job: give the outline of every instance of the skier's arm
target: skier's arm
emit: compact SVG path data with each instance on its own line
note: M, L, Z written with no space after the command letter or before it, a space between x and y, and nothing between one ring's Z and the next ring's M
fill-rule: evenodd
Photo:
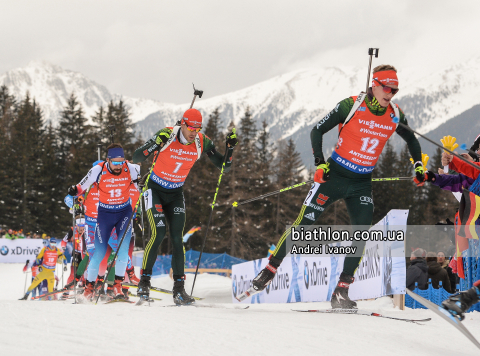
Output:
M145 142L145 144L140 147L134 152L132 162L137 163L145 161L153 152L160 149L162 143L167 141L173 129L165 128L160 130L151 138Z
M347 98L338 103L336 107L323 118L319 121L317 125L312 129L310 136L313 153L315 160L325 161L323 150L323 135L338 125L343 124L353 106L354 102L352 98Z
M130 172L131 178L132 181L137 190L139 190L139 188L137 184L139 178L141 178L140 173L140 169L139 165L130 163L128 162L127 164Z
M62 241L67 242L71 241L71 240L73 236L73 229L70 228L66 235L64 237Z
M42 259L44 255L45 247L43 247L38 255L37 254L36 261L34 261L38 264L36 265L41 265L41 259Z
M408 147L410 153L415 163L416 162L422 162L421 148L418 140L415 136L414 133L407 129L402 127L399 125L396 130L396 132L406 143ZM408 123L406 117L400 109L400 123L408 126Z
M76 196L80 195L87 190L90 186L96 182L97 178L102 171L103 169L102 165L97 165L93 167L92 167L85 177L82 180L78 185L77 183L77 192Z
M231 167L233 156L232 158L233 152L233 147L226 147L226 151L224 155L215 150L215 146L211 140L206 135L202 135L204 136L203 143L203 152L205 152L213 164L219 169L221 169L225 160L225 165L224 172L228 172Z

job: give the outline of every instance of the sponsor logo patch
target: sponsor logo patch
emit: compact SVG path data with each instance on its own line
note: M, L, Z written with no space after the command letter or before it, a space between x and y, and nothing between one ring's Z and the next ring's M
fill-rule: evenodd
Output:
M155 207L158 212L163 212L163 209L161 204L155 204Z

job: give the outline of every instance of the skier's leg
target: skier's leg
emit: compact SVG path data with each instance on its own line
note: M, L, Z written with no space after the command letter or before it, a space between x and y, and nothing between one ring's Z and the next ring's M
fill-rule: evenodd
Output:
M183 234L186 218L183 192L181 192L168 204L164 205L164 209L168 224L173 246L172 259L172 266L174 283L173 290L173 297L174 301L177 305L184 304L192 304L195 300L188 295L185 290L184 285L185 276L184 272L185 260L183 245Z
M118 212L118 214L122 214L122 217L118 219L118 221L115 226L118 240L118 244L120 244L120 240L124 235L123 241L120 247L117 252L117 256L115 264L116 276L123 279L125 272L128 260L128 251L130 246L131 232L131 225L128 221L132 213L130 206L127 209L121 212Z
M95 250L93 256L90 258L90 262L87 269L87 281L91 282L95 282L96 278L98 274L100 264L104 257L107 249L108 242L112 229L116 222L114 218L114 214L107 211L102 210L101 211L99 207L99 211L95 233Z
M149 298L150 282L152 272L157 256L158 250L166 233L166 221L163 206L163 202L160 195L161 193L153 189L148 189L147 192L152 199L148 199L149 205L145 206L145 210L151 233L151 237L146 246L143 257L140 282L138 284L137 295L143 298Z
M347 194L345 201L352 225L362 225L366 227L370 227L372 222L374 208L372 196L371 184L370 180L366 180L357 182L348 187ZM331 302L333 308L343 308L347 309L356 308L356 303L349 298L348 293L349 286L354 282L354 274L360 263L363 256L346 256L344 262L343 270L341 274L337 285L332 295ZM362 251L362 255L367 241L353 241L351 246L356 246L358 251Z
M333 172L331 181L322 184L316 183L313 184L304 201L302 207L298 216L294 223L284 232L279 241L275 250L270 258L269 264L256 276L252 282L253 286L256 290L263 290L271 281L284 258L288 252L286 248L286 242L290 237L292 229L300 226L313 225L325 209L337 200L343 198L344 194L344 189L343 182Z

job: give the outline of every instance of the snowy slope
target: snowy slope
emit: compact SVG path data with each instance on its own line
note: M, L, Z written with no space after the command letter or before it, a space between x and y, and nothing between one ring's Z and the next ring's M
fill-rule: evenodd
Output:
M213 97L209 95L208 87L202 87L204 97L196 101L195 106L207 117L215 108L219 108L222 120L221 125L224 130L232 120L238 124L248 106L259 129L263 120L267 120L269 133L272 140L293 138L304 162L308 165L312 164L310 141L309 137L312 126L328 113L340 100L365 90L366 68L333 67L298 70L281 75L237 91ZM88 117L111 100L122 98L131 110L133 122L137 123L136 130L145 140L162 127L174 124L189 106L189 97L184 104L170 104L148 99L132 98L110 93L108 89L83 75L42 61L34 61L24 68L12 70L0 76L0 84L6 84L16 97L22 97L28 91L42 107L47 119L58 123L58 116L72 91L76 94ZM395 98L407 115L410 125L421 133L427 133L476 105L480 104L480 56L432 73L424 73L412 68L399 68L400 91ZM331 153L336 140L336 130L332 130L324 139L324 150L327 155ZM375 60L374 65L380 64L380 60Z
M40 105L44 113L45 119L55 124L58 122L59 112L66 106L68 98L74 92L88 119L97 111L100 106L105 106L112 100L122 98L131 109L132 119L135 122L143 119L150 114L163 108L163 104L154 100L137 98L130 98L110 93L107 88L86 77L80 73L64 69L59 66L43 61L32 61L26 67L11 70L0 76L0 84L7 86L12 94L18 98L23 98L27 91Z
M139 355L306 355L436 355L478 355L479 351L463 336L442 319L427 310L414 310L400 311L394 309L389 298L359 302L359 308L379 312L394 317L433 318L430 322L420 325L371 317L350 315L335 315L292 312L292 308L305 309L328 308L328 303L251 305L248 310L235 310L230 303L231 282L228 278L209 275L200 275L197 281L194 294L207 298L201 303L213 305L218 308L173 307L167 308L161 306L173 304L170 296L156 293L164 301L154 302L149 306L136 307L130 304L92 305L74 305L69 301L17 301L23 294L25 278L20 264L0 264L0 347L2 355L83 355L87 354L104 355L134 354ZM464 324L480 340L480 313L468 314ZM170 288L173 283L167 278L154 279L153 285ZM193 282L189 276L187 283Z

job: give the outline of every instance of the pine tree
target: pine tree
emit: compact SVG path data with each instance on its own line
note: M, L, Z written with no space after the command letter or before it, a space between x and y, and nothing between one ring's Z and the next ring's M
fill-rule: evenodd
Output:
M31 100L27 92L25 99L21 101L18 107L18 113L12 125L12 143L14 143L13 150L17 164L9 169L13 170L11 183L14 188L14 199L17 212L11 222L16 229L21 228L26 232L32 229L37 230L41 227L39 220L42 216L39 196L44 193L38 185L38 181L41 177L41 172L42 164L40 155L43 144L43 120L41 111L36 102Z
M374 224L384 217L390 210L396 208L396 199L392 199L392 193L397 191L399 187L399 182L379 181L381 182L372 182L373 199L375 208L372 223ZM397 172L398 157L389 141L387 142L372 175L373 178L384 178L395 177L395 173Z
M122 144L124 149L126 158L132 157L138 143L135 138L134 125L131 120L129 111L122 100L115 104L112 99L105 110L102 106L98 110L92 118L93 122L97 124L97 134L101 143L102 143L105 148L111 143L112 128L113 130L113 141Z
M0 155L2 158L0 161L0 225L5 224L9 224L13 221L15 213L15 209L13 193L14 189L12 184L13 174L11 167L17 165L15 157L12 150L13 146L11 138L11 127L16 117L16 102L14 97L9 92L8 88L5 86L0 86Z
M82 108L74 94L71 94L66 106L62 112L57 130L57 137L59 141L59 150L58 155L60 166L60 176L66 187L72 184L77 184L87 173L96 159L96 149L94 136L91 131L92 127L87 125L87 121Z

